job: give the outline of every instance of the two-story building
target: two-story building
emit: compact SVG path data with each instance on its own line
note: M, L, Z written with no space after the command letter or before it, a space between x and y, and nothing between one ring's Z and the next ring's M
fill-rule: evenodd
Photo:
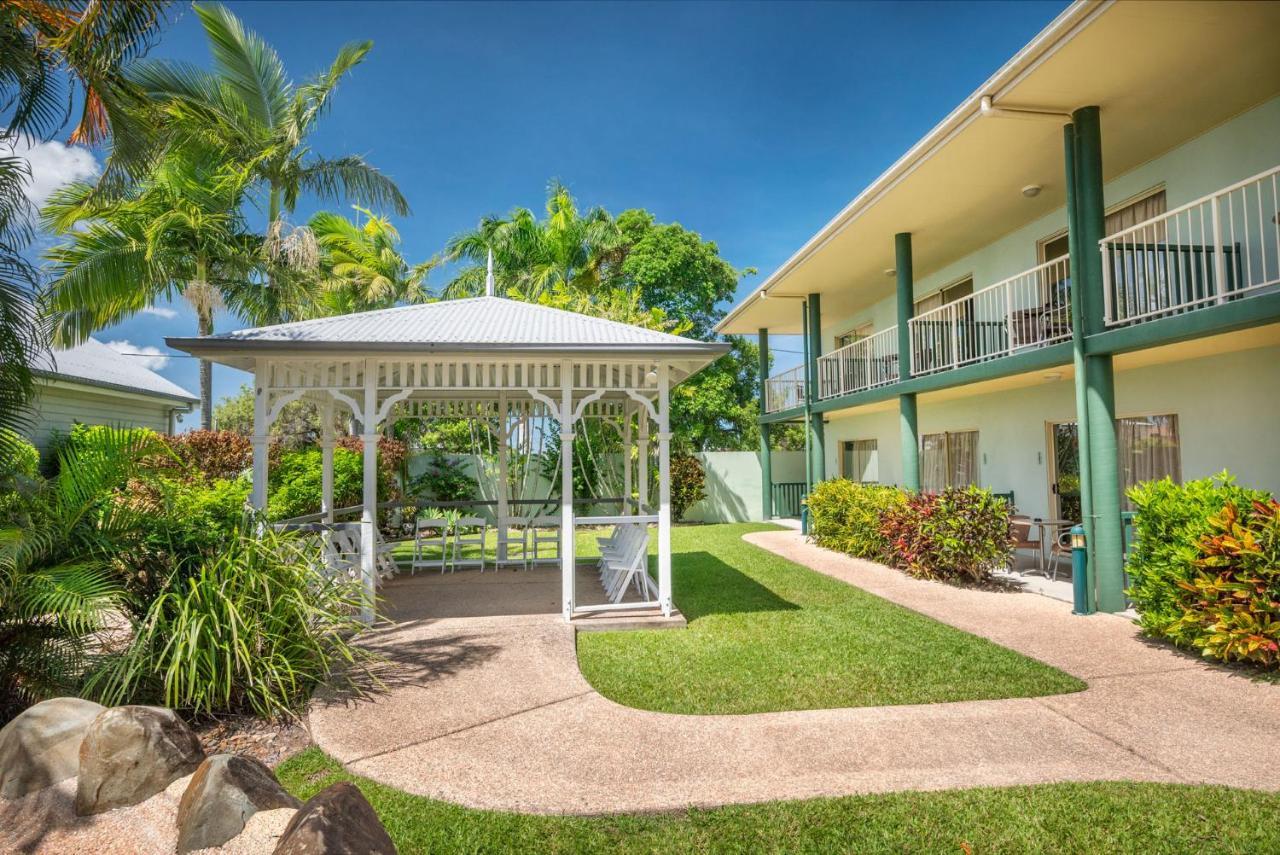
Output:
M1089 606L1105 611L1122 610L1124 488L1151 478L1193 479L1229 470L1243 483L1280 493L1280 196L1280 3L1094 1L1075 2L826 225L725 318L720 332L759 335L766 366L769 334L803 334L804 364L764 381L761 425L803 420L808 426L809 483L836 476L927 490L972 483L1011 495L1019 513L1083 521L1089 535ZM768 439L762 450L768 480Z

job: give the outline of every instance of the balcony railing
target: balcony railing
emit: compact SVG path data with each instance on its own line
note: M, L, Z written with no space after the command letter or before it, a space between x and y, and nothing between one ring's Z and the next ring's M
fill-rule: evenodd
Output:
M1063 256L997 283L956 301L926 312L909 320L912 373L916 375L933 373L1004 356L1019 351L1047 346L1071 338L1069 257Z
M899 378L897 329L896 325L851 343L818 358L819 399L825 399L848 394L896 382Z
M1100 240L1103 263L1105 322L1108 326L1122 326L1178 314L1280 288L1280 198L1277 194L1280 167L1276 167Z
M770 413L778 412L803 406L805 402L805 366L801 365L769 378L766 383L765 412Z

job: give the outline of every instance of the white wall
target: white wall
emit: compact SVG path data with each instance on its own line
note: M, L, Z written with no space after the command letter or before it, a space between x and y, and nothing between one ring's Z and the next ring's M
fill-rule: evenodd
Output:
M1205 477L1228 468L1241 483L1280 495L1280 446L1274 435L1280 416L1280 347L1267 347L1116 372L1116 404L1119 417L1174 413L1178 415L1183 480ZM922 398L919 405L919 433L979 430L979 484L999 492L1013 491L1020 511L1039 517L1049 513L1047 424L1075 419L1073 383L1068 379L1020 389L932 403ZM857 439L877 439L882 483L897 484L901 479L901 452L896 404L893 410L849 417L833 416L826 426L827 475L838 476L840 441Z
M75 423L90 425L102 424L129 427L146 427L163 434L169 431L169 413L177 404L171 402L113 395L86 387L38 383L36 400L32 409L33 420L25 432L35 446L43 453L47 450L55 434L67 435Z
M702 463L706 475L705 498L690 508L684 518L689 521L721 522L761 521L763 517L762 478L759 452L705 452L695 455ZM771 455L771 474L775 483L804 481L804 453L800 451L774 451Z
M1280 164L1280 97L1265 103L1108 182L1103 189L1108 207L1163 185L1169 210ZM1066 228L1066 208L1061 208L935 271L916 271L915 294L918 299L947 284L972 275L976 291L1037 265L1037 242ZM884 277L884 298L848 316L823 318L823 354L833 349L834 337L870 320L878 331L896 324L896 304L892 279ZM1102 118L1102 134L1106 133L1106 114Z

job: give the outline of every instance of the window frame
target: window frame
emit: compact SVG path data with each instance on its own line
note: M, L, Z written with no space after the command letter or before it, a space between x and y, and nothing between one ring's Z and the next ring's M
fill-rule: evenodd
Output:
M925 450L925 442L928 437L944 436L945 469L947 473L947 483L940 489L946 489L954 487L977 486L981 483L981 454L980 450L981 432L977 427L937 431L920 434L918 445L918 453L923 465L923 457ZM951 483L952 463L952 453L951 436L969 433L975 434L973 465L973 477L968 484L960 485ZM921 489L925 489L922 482Z
M878 438L858 438L841 440L839 462L842 478L861 484L880 484ZM857 443L869 443L873 444L872 452L874 452L875 480L867 480L851 477L846 467L846 451L853 453L849 447Z
M936 295L944 295L944 303L925 311L932 311L959 300L972 295L975 290L975 278L972 272L954 279L918 297L913 298L913 317L921 314L919 307L920 303ZM970 286L969 293L953 300L945 300L945 293L966 283Z

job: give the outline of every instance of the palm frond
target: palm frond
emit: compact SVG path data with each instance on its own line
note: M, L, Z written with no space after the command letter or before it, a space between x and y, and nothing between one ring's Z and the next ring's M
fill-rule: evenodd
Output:
M283 64L274 49L257 34L247 30L235 15L221 4L197 4L195 8L209 41L218 75L229 84L246 106L254 120L264 127L273 128L285 115L292 96L292 87L288 80Z
M407 201L393 181L359 156L351 155L334 159L316 159L307 164L298 174L298 184L322 199L349 200L371 207L383 209L389 208L399 215L408 215L410 211Z

